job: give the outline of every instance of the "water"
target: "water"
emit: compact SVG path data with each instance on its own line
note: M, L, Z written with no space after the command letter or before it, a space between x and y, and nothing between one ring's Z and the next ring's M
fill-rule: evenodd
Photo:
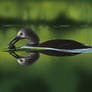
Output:
M32 2L23 0L23 2L19 1L15 0L17 1L1 1L0 4L0 20L1 18L0 27L0 49L3 49L8 47L8 43L12 38L16 36L17 33L20 28L25 27L29 27L33 29L39 36L40 38L40 42L43 42L48 40L57 39L68 39L75 40L79 42L87 44L91 46L92 46L92 26L91 28L92 15L91 10L92 12L92 7L91 2L86 1L84 2L77 1L75 0L70 2L66 1L68 0L60 2L56 1L55 2L49 1L36 2L34 1ZM76 91L80 92L84 92L84 91L88 92L89 90L92 91L92 87L90 87L90 85L92 78L92 53L88 53L80 54L75 56L67 57L54 57L41 54L39 60L29 67L26 67L20 66L14 58L6 52L0 52L0 91L5 92L18 92L22 91L23 92L27 90L30 90L34 92L40 91L43 92L76 92ZM21 41L16 44L18 47L25 46L25 45L27 41ZM21 55L26 55L26 53L24 52L16 52ZM72 26L67 27L63 27L60 25L74 25L71 27ZM87 25L89 26L80 27L80 25L79 24Z

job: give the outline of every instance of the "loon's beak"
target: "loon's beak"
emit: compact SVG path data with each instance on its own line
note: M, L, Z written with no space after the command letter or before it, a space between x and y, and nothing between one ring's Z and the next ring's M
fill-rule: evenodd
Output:
M8 45L12 45L11 44L13 45L20 40L20 37L16 36L15 38L8 43Z

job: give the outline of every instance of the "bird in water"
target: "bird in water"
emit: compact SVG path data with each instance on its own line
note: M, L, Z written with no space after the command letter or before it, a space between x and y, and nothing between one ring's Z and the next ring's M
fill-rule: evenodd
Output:
M14 46L16 42L20 41L18 40L28 39L29 41L26 45L26 46L39 47L49 48L60 49L58 50L63 49L67 51L59 51L47 49L43 50L36 51L30 52L32 51L28 51L26 52L30 54L31 55L27 57L23 57L19 56L13 52L11 52L13 51L9 52L12 56L16 57L16 58L21 65L28 65L29 63L31 64L36 61L39 57L40 52L41 53L46 54L52 56L72 56L82 53L80 52L74 52L76 53L72 52L68 52L68 50L84 49L87 49L92 48L92 47L87 45L73 40L69 40L61 39L51 40L44 42L40 43L40 38L38 36L32 29L28 28L24 28L20 30L15 38L8 43L10 44L8 44L10 49L15 48L16 50L16 47Z
M10 41L8 45L9 45L9 49L11 49L15 48L15 49L17 48L13 45L20 40L27 39L30 41L25 45L30 46L37 46L39 44L39 40L40 40L38 36L34 31L33 33L33 30L28 28L24 28L20 30L15 38L11 41ZM38 61L37 60L40 56L39 52L38 51L34 52L36 51L28 51L26 52L30 55L26 57L21 56L17 54L13 51L9 51L9 54L13 56L15 58L16 58L19 64L25 66L31 65L36 62L34 61Z

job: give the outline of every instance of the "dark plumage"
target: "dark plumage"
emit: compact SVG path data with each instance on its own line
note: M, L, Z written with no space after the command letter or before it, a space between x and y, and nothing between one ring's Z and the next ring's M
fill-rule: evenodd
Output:
M18 41L23 39L27 39L30 41L25 45L30 46L45 47L59 49L72 50L79 49L83 49L92 48L92 47L76 41L72 40L56 39L58 40L50 40L39 44L40 39L39 38L38 36L32 29L28 28L24 28L20 30L15 38L11 41L10 40L9 46L10 48L14 48L14 44ZM45 54L53 56L71 56L82 53L80 52L81 53L77 52L75 53L69 52L65 52L61 51L63 52L48 50L41 50L38 52Z
M51 40L44 42L40 44L39 43L39 47L47 47L59 49L71 50L80 49L92 48L92 47L79 42L72 40L56 39L58 40ZM53 56L71 56L76 55L81 53L76 53L62 52L55 51L47 50L43 50L39 52L41 53Z

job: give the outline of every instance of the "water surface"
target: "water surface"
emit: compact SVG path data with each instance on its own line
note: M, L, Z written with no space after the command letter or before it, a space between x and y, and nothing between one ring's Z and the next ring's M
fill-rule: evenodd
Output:
M29 27L33 29L38 35L40 38L40 42L43 42L48 40L59 39L69 39L78 41L87 44L91 46L92 44L92 29L91 25L92 21L92 12L91 14L92 7L90 2L85 2L75 1L75 0L71 2L65 1L57 2L59 1L43 1L37 2L33 1L33 2L23 0L23 2L15 0L14 2L10 1L4 1L0 2L0 21L1 19L0 26L0 48L1 50L8 47L8 42L14 37L15 37L19 29L23 27ZM77 92L82 92L86 91L87 92L92 91L92 87L90 87L90 85L92 78L92 53L87 53L69 57L53 57L41 54L40 58L39 59L36 63L29 67L24 67L19 65L14 58L7 53L5 52L0 52L0 91L5 92L21 92L19 91L25 92L25 90L30 90L34 92L38 92L36 91L43 92L74 92L79 91ZM26 39L25 41L21 41L16 44L18 46L23 46L27 43ZM23 55L27 55L26 54L25 52L19 52L19 54Z

